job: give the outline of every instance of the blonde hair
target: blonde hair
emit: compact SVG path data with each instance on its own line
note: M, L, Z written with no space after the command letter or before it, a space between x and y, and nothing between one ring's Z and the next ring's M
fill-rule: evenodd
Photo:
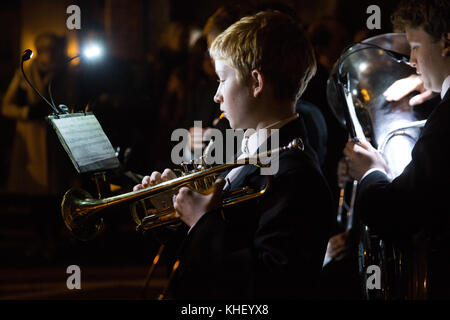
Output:
M217 37L211 45L210 54L214 60L224 60L232 67L236 69L240 79L245 80L249 78L253 70L258 70L263 73L273 89L276 98L284 100L296 100L300 97L316 70L316 62L312 47L303 28L288 15L275 11L263 11L251 16L245 17L232 25Z

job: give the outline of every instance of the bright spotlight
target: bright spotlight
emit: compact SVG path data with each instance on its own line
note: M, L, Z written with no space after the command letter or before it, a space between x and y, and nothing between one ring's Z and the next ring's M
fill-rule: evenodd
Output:
M84 49L83 53L86 58L90 59L94 59L100 57L102 54L102 48L97 44L91 44Z

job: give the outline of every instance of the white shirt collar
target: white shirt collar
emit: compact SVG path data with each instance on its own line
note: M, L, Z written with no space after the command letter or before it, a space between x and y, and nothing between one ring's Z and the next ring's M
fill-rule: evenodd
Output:
M450 87L450 75L446 77L442 85L441 95L441 99L443 99L446 93Z
M244 138L242 142L241 149L242 153L239 158L251 155L255 155L260 146L265 142L273 129L279 129L288 123L298 118L300 114L296 113L289 117L276 122L263 128L256 131L253 129L248 129L244 134Z

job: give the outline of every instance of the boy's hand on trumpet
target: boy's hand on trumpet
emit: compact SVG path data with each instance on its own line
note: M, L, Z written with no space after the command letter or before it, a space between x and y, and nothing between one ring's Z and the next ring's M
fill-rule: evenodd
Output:
M212 192L205 194L199 193L194 191L189 188L185 187L180 188L177 195L175 195L173 199L174 207L177 213L175 216L179 218L190 227L193 227L205 213L210 211L218 207L222 200L222 192L225 185L225 180L222 178L217 178L212 188Z
M222 191L225 185L225 180L222 178L217 178L210 193L204 194L194 191L187 187L181 187L173 198L173 204L176 211L176 217L179 218L191 228L205 213L218 207L222 200ZM165 169L162 174L159 172L155 171L149 176L145 176L140 184L134 186L133 191L144 189L169 180L175 179L176 177L175 173L169 169Z
M165 169L162 174L160 172L154 171L149 177L148 175L144 177L141 183L133 187L133 191L135 191L147 188L158 184L162 182L163 182L177 178L176 174L170 169Z

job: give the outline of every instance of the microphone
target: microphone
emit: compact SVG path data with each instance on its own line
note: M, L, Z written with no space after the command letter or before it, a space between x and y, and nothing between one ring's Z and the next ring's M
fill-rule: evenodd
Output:
M405 55L400 53L389 50L385 50L387 54L393 58L398 62L401 63L401 62L407 64L407 65L412 67L412 65L409 60L410 60L410 56L409 55Z
M26 61L32 58L33 54L32 50L28 49L26 49L23 54L22 59L22 61Z
M366 43L361 43L367 45L368 47L372 47L377 48L385 52L388 56L394 60L399 63L403 63L409 65L407 66L412 66L410 62L409 63L410 57L409 55L402 54L398 52L386 49L374 44Z
M407 66L412 66L410 62L409 63L410 56L408 55L402 54L398 52L387 49L384 48L375 44L370 43L360 42L359 44L366 46L364 47L354 51L355 52L368 48L373 48L378 49L384 52L392 59L399 63L403 63L409 65Z
M46 102L53 110L56 114L60 114L61 112L40 93L39 91L31 82L24 71L24 62L29 60L32 58L33 54L32 50L28 49L26 49L23 54L21 60L21 70L24 77L26 81L30 86L38 95L38 96Z
M411 56L403 54L398 52L387 49L384 48L375 44L363 42L358 42L358 43L350 45L343 50L343 52L350 51L345 55L341 56L338 60L338 74L340 75L337 80L339 84L343 84L341 79L342 75L342 70L344 62L348 57L360 51L372 48L377 49L382 51L392 59L398 63L403 63L411 67L413 67L409 61ZM362 47L356 49L350 52L351 48L357 45L361 45Z

